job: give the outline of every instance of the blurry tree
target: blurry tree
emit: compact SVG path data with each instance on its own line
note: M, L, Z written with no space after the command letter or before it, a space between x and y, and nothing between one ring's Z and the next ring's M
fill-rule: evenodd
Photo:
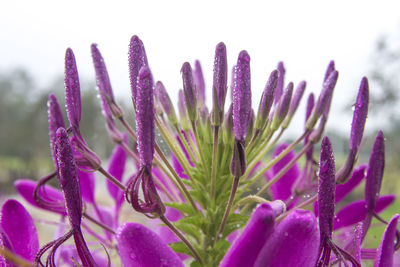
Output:
M65 105L64 94L63 78L55 79L51 86L44 88L38 88L27 71L19 69L0 74L0 123L0 192L8 190L7 186L12 185L11 181L18 178L38 178L53 168L50 156L47 117L47 99L50 92L56 94L61 106ZM82 81L81 85L82 89L82 113L81 130L85 139L91 148L103 158L109 156L113 145L108 137L104 119L102 115L96 89L93 81Z

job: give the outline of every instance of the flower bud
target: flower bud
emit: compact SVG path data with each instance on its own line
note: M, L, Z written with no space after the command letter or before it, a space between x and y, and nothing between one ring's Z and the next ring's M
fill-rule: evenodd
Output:
M275 93L275 104L278 105L282 95L283 94L284 84L285 70L283 62L282 61L278 63L277 68L277 69L279 73L277 85Z
M182 67L181 70L182 75L183 85L184 94L186 102L186 108L188 113L189 119L192 123L196 121L197 119L197 98L194 84L193 80L193 76L192 69L189 63L185 62Z
M311 130L309 129L313 129L318 119L321 115L328 116L329 111L333 94L333 91L337 81L338 77L338 72L335 70L331 72L331 73L324 83L323 88L311 115L306 124L306 129Z
M271 129L272 131L276 131L278 129L288 113L292 95L293 93L293 84L294 83L290 82L287 87L283 94L279 103L279 107L277 111L274 115L274 117L272 122Z
M131 89L133 102L135 106L136 104L137 86L137 81L139 74L140 69L144 66L148 66L147 58L144 46L142 42L138 37L138 36L134 35L131 39L130 41L129 50L129 69Z
M227 57L226 48L225 44L221 42L217 45L215 53L214 67L213 74L213 124L218 126L222 123L224 108L225 101L227 89Z
M235 139L244 143L246 138L246 133L247 133L251 110L251 91L250 68L250 57L246 51L242 51L239 55L236 68L235 75L234 93L233 100L233 125L234 129Z
M50 94L48 98L47 107L48 105L48 125L50 141L50 146L53 159L55 167L56 165L57 167L56 150L56 145L55 147L56 139L56 132L59 127L65 128L65 125L63 115L60 106L56 97L54 94Z
M286 117L282 124L282 128L284 129L288 127L290 123L290 122L294 115L298 107L304 93L306 85L306 83L307 82L303 81L301 82L300 82L296 89L296 90L292 98L287 116Z
M151 167L153 159L155 138L154 105L153 100L153 79L150 70L146 65L140 69L138 79L137 93L136 100L136 120L137 138L139 154L140 164L147 167Z
M177 125L177 119L174 107L166 90L162 82L158 81L156 84L154 92L156 98L161 105L163 110L167 116L169 120L172 125Z
M65 55L65 90L66 104L67 114L71 127L74 128L79 129L79 125L81 118L81 99L79 79L78 73L76 65L75 57L72 50L68 48Z
M116 104L108 73L104 60L100 52L97 47L97 44L92 44L91 47L92 57L95 69L96 75L96 81L98 89L102 104L103 112L107 115L105 117L110 116L110 112L117 118L122 117L123 113L120 107Z
M195 67L193 71L194 81L196 87L197 95L197 100L199 105L204 105L206 100L205 89L205 85L204 78L201 65L199 60L196 60L195 63Z
M268 80L261 97L257 115L256 124L255 126L257 130L263 130L265 127L267 123L268 116L274 101L275 90L277 86L279 74L279 70L275 70L271 72L271 73Z
M394 265L394 258L395 246L394 246L396 238L398 221L400 216L399 214L397 214L392 217L385 231L380 245L378 249L377 256L377 258L375 262L374 267L393 267ZM396 241L399 242L399 240Z

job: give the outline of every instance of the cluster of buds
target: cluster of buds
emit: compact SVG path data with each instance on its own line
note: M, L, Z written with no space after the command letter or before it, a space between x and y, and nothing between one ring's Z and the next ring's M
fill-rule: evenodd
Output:
M137 36L132 36L129 48L129 69L133 108L132 112L136 115L136 126L132 127L125 118L124 112L115 99L104 60L95 43L91 47L99 96L109 135L115 146L107 167L87 144L79 129L81 117L81 103L79 79L74 55L71 49L67 49L65 60L65 88L66 110L69 124L67 128L58 99L51 93L48 102L48 113L50 144L55 170L37 181L19 180L14 184L20 196L32 206L60 215L55 239L40 248L36 229L32 218L21 203L11 198L2 205L0 227L0 261L3 266L137 266L249 266L361 266L362 262L374 261L376 266L393 266L399 261L400 236L397 227L399 215L394 215L388 222L378 214L395 201L394 195L380 196L384 167L384 137L381 131L377 135L368 164L357 165L368 109L369 88L367 78L362 79L355 105L347 159L344 165L336 172L332 145L324 132L338 75L333 61L329 63L323 82L321 93L316 100L312 93L308 95L304 127L298 138L290 144L282 143L280 139L290 123L306 90L306 82L302 81L295 87L293 82L285 83L285 69L282 62L270 73L256 114L252 107L250 57L247 51L240 52L232 74L230 107L225 108L228 85L227 49L223 42L216 46L212 92L212 108L210 112L205 103L206 88L200 62L196 60L194 70L187 61L181 68L183 87L178 96L179 119L166 89L161 81L154 82L143 43ZM369 238L368 233L373 217L387 225L380 246L375 249L362 247ZM336 204L353 191L365 179L365 199L346 204L337 210ZM112 205L107 207L96 200L96 180L105 178ZM142 214L148 218L147 223L120 221L127 218L126 213L132 213L139 219ZM169 149L168 154L160 148L156 141L156 126ZM314 145L321 141L320 159L314 157ZM60 190L46 183L58 177ZM69 220L69 230L65 230L65 218ZM303 156L305 160L303 166L298 162ZM72 237L74 245L65 242ZM134 168L125 168L132 161ZM96 241L87 242L88 235ZM124 203L132 208L122 209ZM272 157L266 157L273 149Z

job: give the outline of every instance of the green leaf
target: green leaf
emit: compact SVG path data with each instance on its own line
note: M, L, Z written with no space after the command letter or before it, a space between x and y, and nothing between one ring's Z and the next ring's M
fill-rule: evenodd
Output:
M201 230L197 227L191 224L190 224L183 222L179 221L173 224L175 225L175 226L185 233L191 236L196 239L196 242L199 243L201 242Z
M169 203L164 203L166 206L174 208L180 211L184 214L189 215L193 215L197 213L193 210L193 208L190 204L182 203L175 203L167 202Z
M191 252L187 246L182 242L177 242L173 243L169 243L169 245L176 253L180 253L189 255L193 256Z

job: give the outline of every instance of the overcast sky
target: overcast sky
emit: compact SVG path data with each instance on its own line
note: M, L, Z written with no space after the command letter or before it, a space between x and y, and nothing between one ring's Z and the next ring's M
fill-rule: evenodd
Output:
M21 67L30 69L39 85L47 85L55 76L63 73L63 59L66 47L71 47L74 51L81 76L94 77L90 53L90 44L96 41L105 59L117 97L130 95L127 61L127 53L130 37L136 34L143 40L155 79L162 80L172 96L176 98L177 91L181 86L180 67L185 60L193 63L195 59L201 60L208 90L212 83L212 68L215 45L221 41L225 42L228 50L228 64L232 66L241 50L246 49L251 56L253 103L256 108L269 73L275 68L278 61L283 59L287 71L286 82L292 81L296 84L303 79L309 83L306 90L316 92L320 90L324 72L329 60L334 59L340 74L334 98L335 105L332 112L341 112L342 104L354 98L361 78L367 74L375 41L380 35L394 33L400 26L400 1L216 1L114 1L113 6L100 1L3 1L0 8L0 71ZM349 125L352 120L331 115L330 127ZM303 107L299 120L303 120ZM340 127L348 133L350 128Z

